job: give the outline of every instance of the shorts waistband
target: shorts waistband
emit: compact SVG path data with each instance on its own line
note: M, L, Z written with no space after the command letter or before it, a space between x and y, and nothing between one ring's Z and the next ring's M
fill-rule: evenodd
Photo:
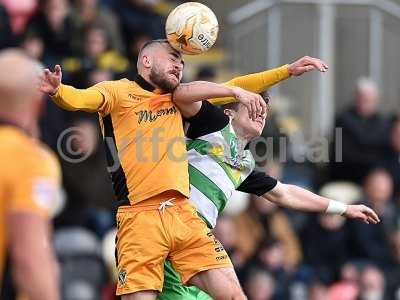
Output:
M174 205L182 205L186 203L188 203L188 199L184 196L178 192L172 191L168 191L154 196L148 199L141 201L140 202L133 205L122 206L118 207L118 212L127 211L147 210L158 209L160 205L160 203L164 202L168 200L172 201Z

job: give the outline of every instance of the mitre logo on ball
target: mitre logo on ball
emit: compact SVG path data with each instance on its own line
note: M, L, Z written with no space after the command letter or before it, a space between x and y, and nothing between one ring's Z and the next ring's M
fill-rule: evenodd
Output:
M185 54L194 55L202 53L210 49L214 44L217 38L219 27L217 18L211 9L201 3L193 2L187 2L175 8L169 15L166 22L166 35L169 42L173 48Z

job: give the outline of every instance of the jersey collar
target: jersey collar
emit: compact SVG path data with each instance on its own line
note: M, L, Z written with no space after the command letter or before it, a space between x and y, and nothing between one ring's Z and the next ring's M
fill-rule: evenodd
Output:
M153 92L157 89L156 88L142 77L141 75L137 74L134 80L141 88L148 91Z
M28 131L24 128L18 124L12 121L1 118L0 119L0 126L10 126L18 129L29 135Z

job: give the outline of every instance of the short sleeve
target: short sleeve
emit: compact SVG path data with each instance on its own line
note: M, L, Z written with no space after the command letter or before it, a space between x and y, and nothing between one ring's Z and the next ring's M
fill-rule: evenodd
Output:
M61 179L61 173L58 161L52 155L47 155L45 160L29 158L25 159L21 157L21 159L15 167L14 171L9 174L7 182L8 187L6 187L7 193L8 212L26 212L38 215L47 218L53 213L61 194L61 189L60 185Z
M254 194L258 196L261 196L270 191L276 186L278 182L275 178L271 177L264 173L263 172L253 171L241 184L237 189L239 191L251 194Z
M194 116L185 120L189 123L189 125L186 136L191 139L194 139L207 134L218 131L228 125L229 121L229 117L219 108L213 105L207 101L202 101L202 106L198 113Z
M102 105L100 107L98 111L101 115L101 116L105 116L109 114L115 107L117 103L117 100L115 88L115 82L113 81L103 81L89 88L90 89L96 90L100 92L103 96L104 97L104 101Z

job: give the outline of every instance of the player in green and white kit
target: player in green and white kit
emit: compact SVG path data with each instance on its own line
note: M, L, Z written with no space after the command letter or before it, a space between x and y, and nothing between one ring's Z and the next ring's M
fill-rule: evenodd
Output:
M254 138L260 135L264 127L266 116L261 114L251 118L244 104L233 104L223 111L206 101L194 103L195 101L217 97L224 97L226 92L221 85L203 82L197 82L179 86L174 94L174 100L188 123L187 136L187 144L191 190L191 201L197 208L198 212L211 229L215 226L218 215L224 208L233 191L237 190L258 195L279 205L303 211L335 213L351 218L357 218L369 223L375 223L380 221L375 212L363 205L347 205L319 196L299 187L280 183L275 179L263 173L254 170L255 163L250 151L245 149L246 145ZM184 286L171 264L167 262L165 266L164 288L158 298L167 300L184 299L212 299L198 288ZM218 253L220 245L215 249Z

